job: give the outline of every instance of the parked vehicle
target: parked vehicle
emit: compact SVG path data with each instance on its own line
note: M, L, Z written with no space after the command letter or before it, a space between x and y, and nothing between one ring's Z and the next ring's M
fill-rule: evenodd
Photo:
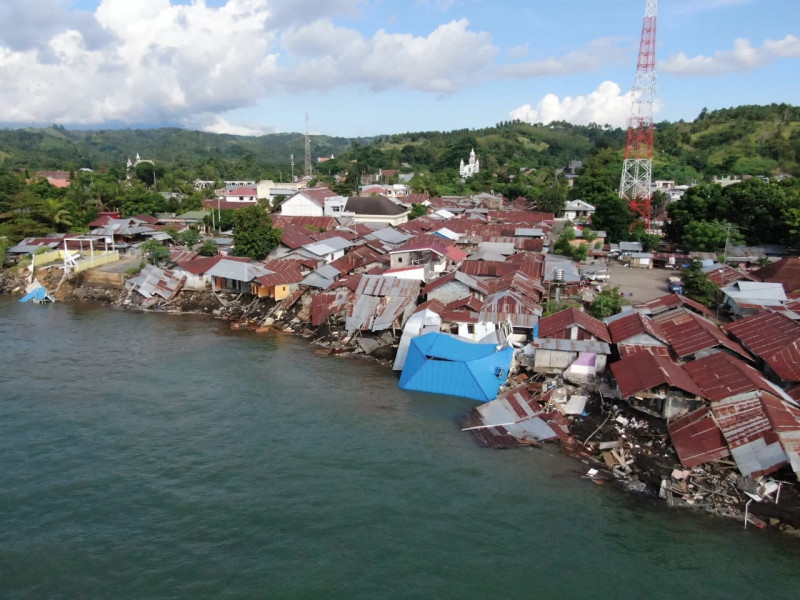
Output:
M683 294L683 283L680 277L667 277L668 288L671 293L679 294Z

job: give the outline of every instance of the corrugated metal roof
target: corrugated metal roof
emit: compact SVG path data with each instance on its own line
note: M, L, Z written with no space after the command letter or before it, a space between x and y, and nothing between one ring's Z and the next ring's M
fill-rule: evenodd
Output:
M791 462L782 442L782 435L785 434L791 452L794 452L794 443L799 439L800 427L797 416L775 396L761 390L757 390L712 403L712 410L740 471L747 476L757 476L771 473Z
M186 279L186 276L169 270L163 270L153 265L147 264L138 275L128 280L128 284L136 291L146 298L151 298L156 295L168 300L174 297L181 288Z
M583 352L608 355L612 353L609 344L602 341L592 340L578 340L551 338L537 338L531 342L534 347L546 350L552 350L570 352ZM541 326L542 319L538 322Z
M679 457L681 463L685 468L690 469L706 462L720 460L730 455L730 451L720 429L713 418L710 408L703 407L669 424L668 429L671 441Z
M304 245L303 249L307 250L318 256L326 256L353 246L351 242L341 237L336 236L325 240Z
M584 312L574 308L570 308L539 319L539 336L544 338L549 337L557 337L565 335L569 335L569 330L576 326L598 339L610 343L611 339L607 326L602 322Z
M356 291L357 294L365 294L375 296L393 296L416 297L419 293L419 289L420 283L415 280L410 280L393 277L387 277L379 275L363 275Z
M398 230L391 227L387 227L382 229L376 230L371 233L367 238L374 238L386 243L394 245L399 245L404 243L409 240L412 236L407 233Z
M654 319L660 326L672 348L679 357L686 357L711 348L719 346L727 348L745 358L751 358L745 349L725 335L721 329L706 319L694 313L684 309L657 316Z
M178 267L190 273L197 275L201 275L208 272L212 268L219 262L223 260L233 261L250 262L251 259L247 257L234 257L214 256L212 257L197 257L187 261L179 262Z
M763 358L800 339L800 324L779 312L766 311L761 313L735 321L724 326L725 330L742 343L745 347L758 356Z
M723 352L718 352L682 365L702 390L705 397L713 401L720 400L745 392L753 391L759 389L780 395L783 393L755 369L737 358Z
M231 260L227 258L224 258L207 271L208 276L217 277L243 282L249 282L259 277L272 274L272 272L257 264Z
M532 442L554 440L562 437L563 433L559 427L553 428L544 420L544 412L538 400L534 399L525 388L516 388L503 394L493 401L483 404L476 408L476 412L480 417L486 431L481 433L497 437L508 435L512 436L515 440Z
M514 272L518 269L518 265L492 260L476 260L472 259L463 261L459 267L459 271L468 275L488 277L498 277L509 273Z
M628 356L610 365L623 398L653 389L664 384L683 390L691 395L702 396L702 392L683 368L664 357L645 352L641 352Z
M613 343L621 343L630 338L643 334L651 336L656 344L659 342L667 343L667 337L658 324L650 318L636 311L630 313L608 323L608 327Z

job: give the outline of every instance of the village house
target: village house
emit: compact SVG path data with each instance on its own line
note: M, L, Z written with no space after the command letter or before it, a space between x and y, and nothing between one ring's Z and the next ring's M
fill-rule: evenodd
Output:
M213 256L211 257L198 257L177 263L174 268L175 272L180 274L185 277L183 288L192 291L211 291L213 288L213 280L212 275L208 272L222 260L250 263L250 258L244 257L235 257Z
M665 333L661 329L660 325L652 319L638 311L629 310L610 317L606 321L612 340L621 358L638 352L645 351L667 357L671 357L671 349Z
M610 345L611 337L606 324L575 308L570 308L539 319L535 336L531 343L534 359L533 371L548 373L561 373L568 370L573 376L593 376L606 370L608 357L611 353Z
M781 313L769 311L763 311L752 316L744 318L724 326L726 332L757 358L760 367L770 380L781 386L785 391L791 391L800 385L800 323Z
M426 275L429 279L455 268L467 257L466 253L452 245L448 239L434 234L428 234L412 238L404 244L388 252L391 259L390 268L395 269L422 265L426 267Z
M631 407L656 417L672 419L688 413L702 406L702 391L684 369L668 358L647 352L639 352L625 357L611 364L611 370L616 379L621 399L625 400Z
M298 191L293 195L282 202L279 207L280 214L284 216L317 217L327 216L325 209L325 199L338 197L338 194L325 187L318 186L313 188L306 188Z
M590 220L596 209L594 206L582 200L577 199L566 202L563 215L563 220L574 221L585 221Z
M386 226L396 226L408 221L408 215L410 210L382 195L363 197L348 197L344 212L352 215L353 220L358 223L367 223Z

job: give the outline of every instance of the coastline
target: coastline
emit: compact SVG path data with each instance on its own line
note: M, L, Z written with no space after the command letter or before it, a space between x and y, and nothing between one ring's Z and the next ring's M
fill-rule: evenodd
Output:
M583 477L597 484L612 485L625 492L652 498L664 498L670 506L699 509L709 514L744 521L746 498L736 491L733 463L702 470L690 476L682 471L663 424L623 405L591 393L586 412L572 421L568 438L557 443L562 453L583 464L588 472ZM260 333L271 331L301 336L316 348L315 353L366 359L390 367L399 337L390 331L379 335L365 335L360 344L342 336L344 331L326 326L315 327L299 318L297 308L272 316L275 301L254 299L241 303L241 295L183 291L172 300L147 307L136 301L124 287L84 285L79 279L59 288L56 300L63 302L89 302L127 311L196 315L201 315L228 322L233 330L248 330ZM766 502L749 504L747 511L752 526L800 535L800 492L796 487L784 490L780 505ZM631 450L626 459L630 461L629 477L615 478L615 465L601 459L597 441L604 432L620 436ZM24 286L23 274L5 271L0 274L0 294L17 295ZM458 423L463 429L476 422L473 408ZM509 383L527 387L535 378L531 377L516 381L509 376ZM481 445L498 448L520 447L526 444L491 446L475 439Z

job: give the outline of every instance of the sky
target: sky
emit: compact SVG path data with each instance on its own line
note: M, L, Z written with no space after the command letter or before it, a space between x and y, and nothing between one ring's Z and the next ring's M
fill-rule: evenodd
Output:
M57 124L70 128L173 127L243 135L295 132L351 137L410 132L483 128L511 119L545 123L556 120L626 127L646 0L240 0L2 0L0 7L0 126L13 128ZM661 0L658 15L656 121L693 120L702 110L778 102L800 105L800 0Z

